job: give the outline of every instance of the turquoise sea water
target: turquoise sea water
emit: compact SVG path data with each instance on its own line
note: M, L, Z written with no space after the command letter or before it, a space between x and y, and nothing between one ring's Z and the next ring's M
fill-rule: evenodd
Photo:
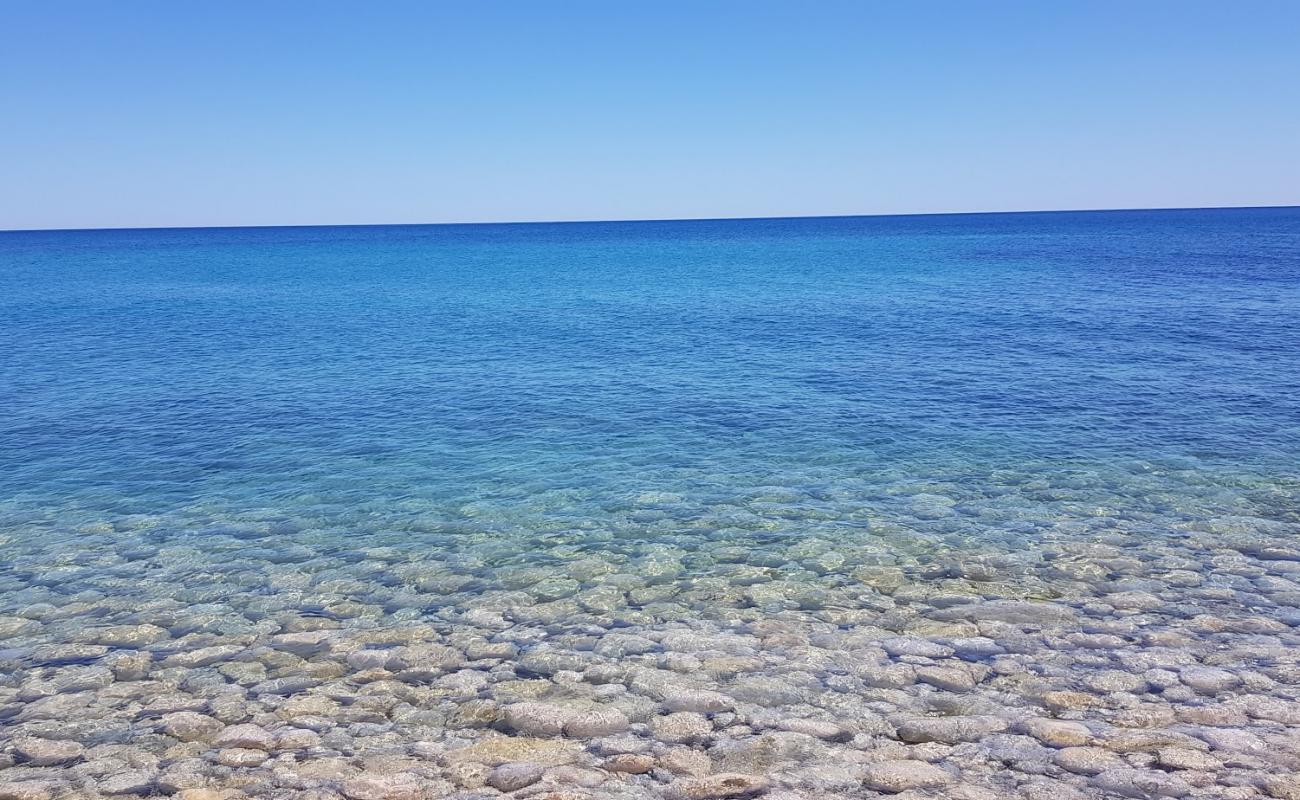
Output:
M28 232L0 233L0 659L18 671L0 694L0 717L37 724L25 684L129 650L114 626L153 625L144 649L160 665L178 653L233 642L253 653L271 637L320 629L367 633L366 648L392 645L382 632L424 625L445 638L466 625L525 654L554 641L588 654L593 631L753 624L756 620L904 629L908 601L939 619L964 600L1049 600L1108 621L1124 604L1104 598L1116 590L1161 596L1175 619L1263 614L1274 624L1300 622L1288 585L1244 586L1219 546L1286 564L1300 526L1300 208L627 223ZM78 690L100 721L81 741L150 742L141 721L90 688ZM226 688L297 676L304 692L324 679L312 650L296 661L207 677ZM802 675L822 671L790 655Z
M0 234L0 403L0 496L7 525L37 526L45 542L79 519L166 515L202 506L219 519L308 515L353 545L394 525L427 532L431 548L465 533L491 538L550 534L650 541L663 534L708 537L734 524L768 539L799 539L803 526L851 537L911 506L922 491L961 504L1000 498L1008 519L958 513L931 527L960 530L974 541L1034 534L1072 516L1073 503L1112 506L1160 519L1189 503L1220 502L1291 518L1300 452L1300 210L1270 209L694 222L53 232ZM1057 481L1071 485L1072 500L1009 490ZM182 525L171 533L203 541L202 525Z

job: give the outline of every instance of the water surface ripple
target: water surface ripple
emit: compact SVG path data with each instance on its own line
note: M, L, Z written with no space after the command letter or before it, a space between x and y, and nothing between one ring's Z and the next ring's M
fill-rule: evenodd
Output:
M1300 797L1300 787L1300 288L1300 208L675 222L0 233L0 797L415 798L856 798L903 792L918 798Z

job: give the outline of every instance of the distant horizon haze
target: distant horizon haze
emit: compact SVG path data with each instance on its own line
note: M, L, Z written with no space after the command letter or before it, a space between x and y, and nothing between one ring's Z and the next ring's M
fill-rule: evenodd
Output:
M14 228L0 229L0 233L84 232L248 229L380 227L553 225L635 224L639 223L748 222L794 220L817 220L965 216L1076 214L1097 214L1135 212L1258 211L1300 209L1299 203L1282 205L1193 206L1137 208L1078 208L1016 209L985 211L951 211L863 214L807 214L658 218L596 219L531 219L410 222L343 222L283 224L273 223L242 225L188 225L52 228Z

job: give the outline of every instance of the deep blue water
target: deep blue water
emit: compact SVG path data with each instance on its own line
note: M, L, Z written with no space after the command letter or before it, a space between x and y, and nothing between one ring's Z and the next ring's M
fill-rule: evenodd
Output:
M757 487L781 487L807 509L834 498L837 511L817 524L852 528L888 512L890 498L924 489L959 503L1047 477L1090 476L1083 501L1177 515L1221 489L1220 501L1286 519L1300 513L1300 208L618 223L24 232L0 233L0 507L11 524L172 513L201 506L219 515L316 513L357 535L358 508L378 520L419 515L436 525L617 527L651 539L657 527L614 515L642 493L667 493L675 520L704 536ZM1023 512L1032 528L1076 514L1064 499ZM975 539L998 528L995 521L966 531Z

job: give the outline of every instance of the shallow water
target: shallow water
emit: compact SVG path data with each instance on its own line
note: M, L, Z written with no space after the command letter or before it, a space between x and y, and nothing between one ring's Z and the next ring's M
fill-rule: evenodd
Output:
M207 790L270 797L499 795L491 761L555 762L515 795L720 796L738 793L873 796L900 770L917 796L1289 796L1277 776L1300 768L1300 460L1300 209L1262 209L695 222L0 233L0 718L0 791L95 797ZM1088 731L1072 748L1046 742L1037 718L1074 720ZM608 731L565 727L566 713L615 709ZM498 736L520 749L507 759L464 756ZM706 773L739 773L767 783L709 787ZM690 688L725 695L707 708L672 698ZM914 721L938 719L967 732L917 735ZM222 732L244 723L272 737L261 746ZM554 731L523 712L561 720Z

